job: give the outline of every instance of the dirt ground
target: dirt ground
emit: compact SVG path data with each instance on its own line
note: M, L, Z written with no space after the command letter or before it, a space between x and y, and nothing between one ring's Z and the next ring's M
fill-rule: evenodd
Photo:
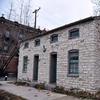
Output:
M25 99L24 99L21 97L14 95L3 90L0 90L0 100L27 100Z

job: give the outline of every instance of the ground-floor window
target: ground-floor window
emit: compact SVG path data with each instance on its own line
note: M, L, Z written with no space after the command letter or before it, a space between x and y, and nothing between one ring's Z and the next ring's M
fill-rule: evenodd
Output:
M74 50L70 50L68 53L68 57L69 61L68 62L69 66L68 73L70 75L78 75L79 73L79 50L73 49Z
M27 71L28 58L28 56L24 56L23 59L23 72L26 73Z

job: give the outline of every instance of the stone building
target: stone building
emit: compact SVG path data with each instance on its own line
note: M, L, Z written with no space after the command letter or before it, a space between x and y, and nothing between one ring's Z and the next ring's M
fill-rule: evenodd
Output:
M21 80L29 80L33 82L44 83L48 85L51 84L65 87L66 89L75 88L93 92L99 89L100 89L100 17L90 17L62 26L54 29L47 32L46 33L37 35L30 39L28 39L21 43L20 48L19 56L18 73L18 79ZM28 44L27 46L25 45Z
M6 17L0 17L0 68L2 67L3 63L5 63L10 56L11 56L11 52L15 46L15 44L19 41L21 41L27 38L29 38L33 36L35 34L37 33L35 32L40 32L40 30L35 30L34 28L20 24L17 22L11 21L7 19L4 18ZM8 65L6 69L6 72L10 74L15 74L17 73L18 59L18 54L16 54L13 58Z

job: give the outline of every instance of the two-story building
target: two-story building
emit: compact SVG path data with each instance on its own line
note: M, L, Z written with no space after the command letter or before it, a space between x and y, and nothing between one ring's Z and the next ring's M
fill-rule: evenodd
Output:
M36 36L32 38L28 39L21 43L20 48L19 56L18 73L18 79L23 80L29 80L31 81L40 83L40 82L48 84L56 84L56 85L65 87L66 89L73 88L78 88L87 91L95 91L99 89L100 89L100 17L90 17L62 26L54 29L47 32L43 34L39 34Z

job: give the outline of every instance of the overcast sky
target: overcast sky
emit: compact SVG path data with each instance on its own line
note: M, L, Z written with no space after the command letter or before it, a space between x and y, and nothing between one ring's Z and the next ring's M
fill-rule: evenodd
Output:
M28 21L33 27L34 25L34 14L32 14L32 10L33 11L39 7L41 7L40 11L38 12L37 27L39 26L41 26L39 27L43 29L43 28L50 29L61 26L65 24L79 20L93 15L93 6L91 2L91 0L31 0L30 3L30 15L28 19L30 20ZM5 15L5 17L9 15L9 11L11 3L9 2L13 1L13 10L11 18L13 20L19 20L19 16L20 12L19 8L21 8L20 5L20 1L23 1L24 5L28 0L0 0L0 16L3 12Z

